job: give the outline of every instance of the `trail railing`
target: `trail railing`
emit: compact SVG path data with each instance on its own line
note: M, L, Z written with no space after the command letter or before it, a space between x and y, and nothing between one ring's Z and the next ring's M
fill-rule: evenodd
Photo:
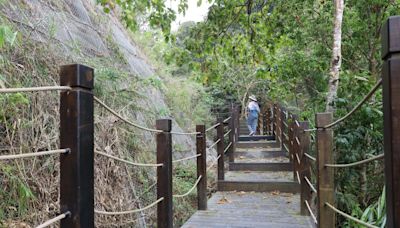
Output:
M19 154L1 155L0 160L23 159L40 156L47 156L60 155L60 214L36 227L46 227L59 222L61 228L84 227L89 228L94 226L94 218L96 214L104 216L116 216L137 213L157 206L157 227L164 228L173 228L173 198L180 198L188 196L197 188L198 210L207 210L207 151L212 152L215 146L218 154L217 160L218 180L224 179L224 155L229 156L229 160L233 160L233 155L238 132L238 108L232 106L231 111L226 119L218 118L217 123L206 130L204 125L196 125L196 132L172 132L172 121L168 119L157 119L154 129L136 123L124 117L93 94L94 82L94 70L86 66L75 64L60 67L60 86L48 86L40 87L0 89L0 93L60 91L60 149ZM128 165L156 168L157 180L154 186L157 186L157 197L154 202L142 208L130 209L122 211L111 211L94 209L94 163L95 155L103 156ZM94 102L129 126L137 129L154 133L156 140L156 163L142 163L129 161L102 151L94 150ZM197 175L195 183L186 193L174 194L172 181L173 177L172 172L174 164L183 162L197 158ZM172 135L191 135L196 136L196 154L181 159L173 160ZM217 140L208 149L206 145L208 132L217 129ZM213 168L214 164L208 167Z
M382 79L377 80L376 84L350 112L335 121L332 113L316 113L315 118L315 128L309 129L309 121L299 121L297 116L284 108L279 104L270 102L265 104L266 108L264 121L271 121L264 124L266 131L274 135L284 151L287 151L294 168L294 180L298 181L301 186L301 214L311 216L317 227L324 228L336 227L336 216L342 216L365 227L378 227L377 224L370 224L340 210L336 207L334 177L335 169L359 166L380 159L384 159L386 194L386 227L391 228L400 227L400 120L400 17L391 17L383 27L382 34L382 56L384 60ZM334 157L334 127L344 122L353 115L372 97L381 86L383 90L384 134L384 153L359 161L347 164L335 164ZM310 154L311 136L315 132L315 156ZM314 178L316 183L311 183Z

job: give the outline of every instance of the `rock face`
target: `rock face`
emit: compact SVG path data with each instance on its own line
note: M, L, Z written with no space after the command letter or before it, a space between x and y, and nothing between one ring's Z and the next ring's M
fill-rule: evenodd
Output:
M124 27L115 15L111 14L107 15L102 10L93 0L27 0L21 1L15 0L11 0L2 7L3 12L9 20L15 23L20 31L30 39L39 42L57 44L61 54L79 63L89 58L93 58L110 57L115 55L113 48L108 47L107 43L111 43L115 44L116 48L126 61L117 64L133 78L145 79L151 77L157 77L157 74L147 60L140 48L130 37ZM142 85L138 92L145 98L139 100L137 106L149 108L152 112L157 113L161 110L168 110L168 106L165 102L164 96L160 90L151 86ZM185 136L177 136L173 138L174 142L185 148L194 148L193 138ZM145 125L153 121L148 118L146 113L138 111L132 114L138 123ZM145 137L144 140L152 141L154 137L150 134L144 133ZM174 120L173 127L174 131L183 131ZM168 118L168 116L159 116L158 118ZM120 85L122 90L125 85ZM182 155L177 154L178 157Z

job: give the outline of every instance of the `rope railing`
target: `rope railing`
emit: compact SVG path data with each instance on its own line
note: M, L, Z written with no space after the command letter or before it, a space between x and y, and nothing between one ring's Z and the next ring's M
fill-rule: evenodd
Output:
M311 182L305 175L304 178L306 182L309 186L312 192L317 193L317 190Z
M172 163L176 163L192 159L196 158L201 156L201 154L198 154L191 156L176 160L173 160Z
M345 120L354 113L370 98L378 89L381 85L382 83L382 79L380 79L375 85L361 101L349 112L344 116L333 122L323 127L325 129L330 128L344 121Z
M303 132L313 132L319 130L317 128L314 128L310 129L304 129Z
M288 147L283 143L283 147L288 151L290 151Z
M130 121L126 118L117 113L117 112L105 104L105 103L95 96L94 95L94 99L97 103L108 111L116 117L118 118L127 124L136 128L147 131L158 133L162 133L163 131L161 130L153 129L145 127Z
M212 145L207 148L207 150L209 150L216 146L221 140L222 139L217 139L219 140L215 141Z
M225 149L224 148L224 153L226 153L232 145L232 143L231 141Z
M298 137L295 137L296 144L297 143L300 147L301 143Z
M301 164L301 163L298 153L296 153L295 156L299 165Z
M327 206L334 211L339 214L347 218L364 226L371 228L380 228L377 226L375 226L371 224L365 222L346 213L336 208L332 205L327 202L325 202L326 207Z
M202 177L201 175L200 175L194 184L191 189L189 189L186 193L178 195L173 195L173 197L177 198L181 198L187 196L196 188L200 181Z
M0 160L6 160L17 159L33 157L48 155L61 154L70 152L70 149L68 148L66 149L61 149L45 151L41 151L32 153L28 153L9 155L4 155L0 156Z
M216 165L216 164L220 158L221 156L222 155L218 155L215 161L212 162L211 165L208 166L207 169L208 170L215 165Z
M222 121L225 123L227 123L231 118L232 120L232 116L230 116Z
M143 130L156 133L162 133L163 131L161 130L149 128L138 124L131 121L119 114L114 110L110 107L106 105L103 101L101 101L98 97L94 96L94 99L97 103L108 111L116 117L118 118L127 124L133 127ZM170 134L181 135L196 135L201 133L199 132L181 132L171 131Z
M228 136L232 131L233 130L231 130L227 131L224 135L224 137Z
M351 163L345 164L325 164L326 167L338 168L342 168L351 167L363 164L376 160L384 158L384 154L380 154L380 155L375 156L367 159Z
M123 159L117 157L100 151L96 151L95 149L94 153L105 156L112 159L131 165L137 166L148 167L160 167L164 165L162 163L158 164L154 164L142 163L133 162Z
M113 212L97 210L95 208L94 212L98 214L105 215L122 215L136 213L146 210L153 207L159 203L160 202L164 200L164 197L162 197L160 198L154 202L147 206L142 208L130 210L125 211Z
M315 224L318 224L316 217L311 208L307 200L304 201L304 202L307 208L307 209L309 212Z
M16 88L2 88L0 89L0 93L11 93L26 92L30 92L49 91L57 91L72 90L72 88L68 86L44 86L40 87L34 87Z
M284 139L288 140L289 138L288 134L287 134L283 132L282 135L283 133Z
M69 211L66 212L61 214L51 219L50 219L43 223L37 226L36 228L44 228L53 224L59 221L60 221L68 216L72 215L71 214L71 212Z
M214 129L220 125L220 123L217 123L205 130L205 132L211 131L210 130Z
M180 132L173 131L169 132L170 134L179 135L197 135L202 133L200 132Z
M304 153L304 157L305 156L309 159L313 161L316 161L316 158L311 155L307 153Z

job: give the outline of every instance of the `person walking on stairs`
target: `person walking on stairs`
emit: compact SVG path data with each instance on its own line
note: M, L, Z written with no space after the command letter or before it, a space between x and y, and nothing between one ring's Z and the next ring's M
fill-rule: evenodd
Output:
M253 95L252 95L248 97L250 100L247 107L247 122L250 133L249 135L251 136L255 134L256 132L258 121L258 116L260 112L260 110L259 106L257 102L257 98Z

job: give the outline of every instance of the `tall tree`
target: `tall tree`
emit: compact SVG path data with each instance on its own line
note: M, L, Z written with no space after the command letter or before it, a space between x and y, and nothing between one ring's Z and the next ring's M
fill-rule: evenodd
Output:
M342 41L342 27L344 7L344 0L334 0L335 6L334 28L333 33L333 42L332 57L330 73L329 82L329 88L327 96L326 111L331 112L333 111L335 106L334 101L337 96L337 92L339 83L339 78L342 59L341 51Z

